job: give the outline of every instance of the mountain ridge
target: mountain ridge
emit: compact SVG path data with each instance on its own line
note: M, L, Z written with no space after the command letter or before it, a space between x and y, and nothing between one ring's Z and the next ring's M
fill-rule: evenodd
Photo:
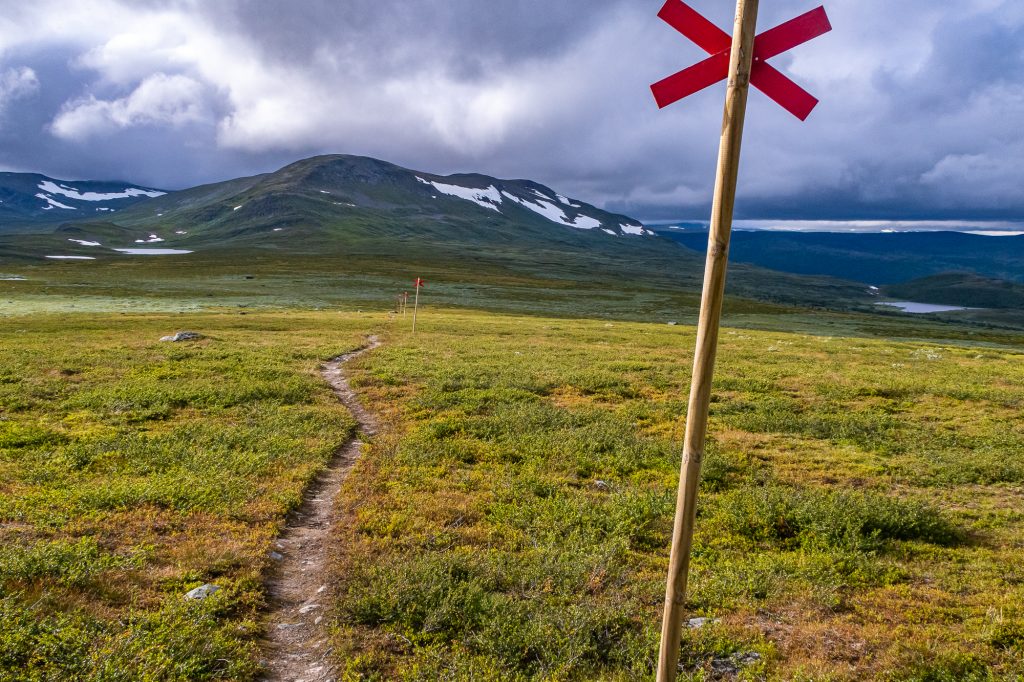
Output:
M167 191L116 180L61 180L37 173L0 172L0 226L7 224L43 223L60 222L70 219L83 219L93 217L98 213L112 213L145 200L165 195Z
M182 222L194 226L204 226L222 236L279 230L296 225L335 222L385 213L434 220L451 216L479 222L497 218L514 224L587 230L599 229L610 236L653 236L634 217L611 213L580 200L573 200L541 184L527 180L506 180L475 173L443 175L407 169L383 160L348 155L322 155L289 164L274 172L185 189L139 204L117 216L116 222L127 227L160 228L162 223Z

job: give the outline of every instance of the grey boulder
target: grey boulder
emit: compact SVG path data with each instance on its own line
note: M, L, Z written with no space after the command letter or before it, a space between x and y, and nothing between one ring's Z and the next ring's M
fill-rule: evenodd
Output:
M179 331L172 335L162 337L158 340L162 342L177 342L194 340L198 340L204 338L201 334L191 331Z
M213 584L205 584L191 590L185 594L185 598L193 600L201 600L210 596L221 589L221 588Z

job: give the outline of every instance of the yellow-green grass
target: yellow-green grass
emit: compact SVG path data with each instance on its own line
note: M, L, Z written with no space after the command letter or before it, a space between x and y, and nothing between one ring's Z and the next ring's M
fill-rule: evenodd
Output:
M399 323L379 351L355 362L355 385L388 425L349 477L341 500L349 520L340 530L337 654L346 679L569 680L652 679L693 342L692 327L432 311L415 337ZM743 679L1019 680L1024 673L1024 355L1016 348L977 347L725 329L722 336L693 559L689 609L717 620L685 634L681 663L687 679L708 679L734 665Z
M385 345L354 362L355 386L386 425L348 479L340 504L348 522L338 526L336 657L347 679L631 680L652 678L693 339L690 327L428 310L414 338L406 318L382 327L383 314L251 311L247 314L31 315L4 318L0 340L0 680L246 680L258 677L261 586L272 538L306 483L355 425L315 372L320 361L354 347L376 329ZM743 679L1017 680L1024 671L1024 428L1021 417L1024 356L1014 347L928 344L726 328L723 333L694 557L690 609L718 621L686 633L681 662L687 678L714 678L713 668L736 664ZM158 337L179 329L196 329L208 337L194 344L159 343ZM224 588L209 600L189 602L183 592L208 581Z
M0 328L0 625L0 680L174 680L251 679L258 673L260 613L264 600L261 578L269 563L268 552L286 513L300 501L302 489L356 425L316 372L320 361L359 346L380 316L284 313L255 314L41 315L6 318ZM222 589L205 601L186 601L185 592L210 581ZM181 329L202 332L204 340L171 344L157 339Z

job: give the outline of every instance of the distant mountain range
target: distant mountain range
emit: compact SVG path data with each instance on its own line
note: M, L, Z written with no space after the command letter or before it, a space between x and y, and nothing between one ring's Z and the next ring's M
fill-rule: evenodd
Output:
M78 219L92 219L127 207L147 199L163 196L167 192L120 182L80 181L64 181L38 174L0 172L0 231L5 223L56 222Z
M829 276L881 287L951 272L967 273L1024 284L1024 236L986 236L953 232L846 233L812 233L773 231L733 231L729 258L734 262L745 263L796 274ZM656 227L656 232L689 248L700 250L706 248L707 234L705 230Z

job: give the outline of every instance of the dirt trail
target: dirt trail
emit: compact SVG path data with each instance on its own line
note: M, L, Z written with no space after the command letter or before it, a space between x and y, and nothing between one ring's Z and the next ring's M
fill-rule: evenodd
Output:
M333 503L345 478L360 454L362 444L359 435L372 436L376 431L376 421L359 403L343 372L344 363L381 345L376 336L371 336L363 347L325 363L320 372L343 404L358 421L358 433L339 449L328 466L305 491L303 504L289 516L286 527L276 542L274 558L279 558L278 565L267 583L270 604L264 680L271 682L326 682L336 678L330 659L330 650L325 611L329 608L328 547L332 523L335 519Z

